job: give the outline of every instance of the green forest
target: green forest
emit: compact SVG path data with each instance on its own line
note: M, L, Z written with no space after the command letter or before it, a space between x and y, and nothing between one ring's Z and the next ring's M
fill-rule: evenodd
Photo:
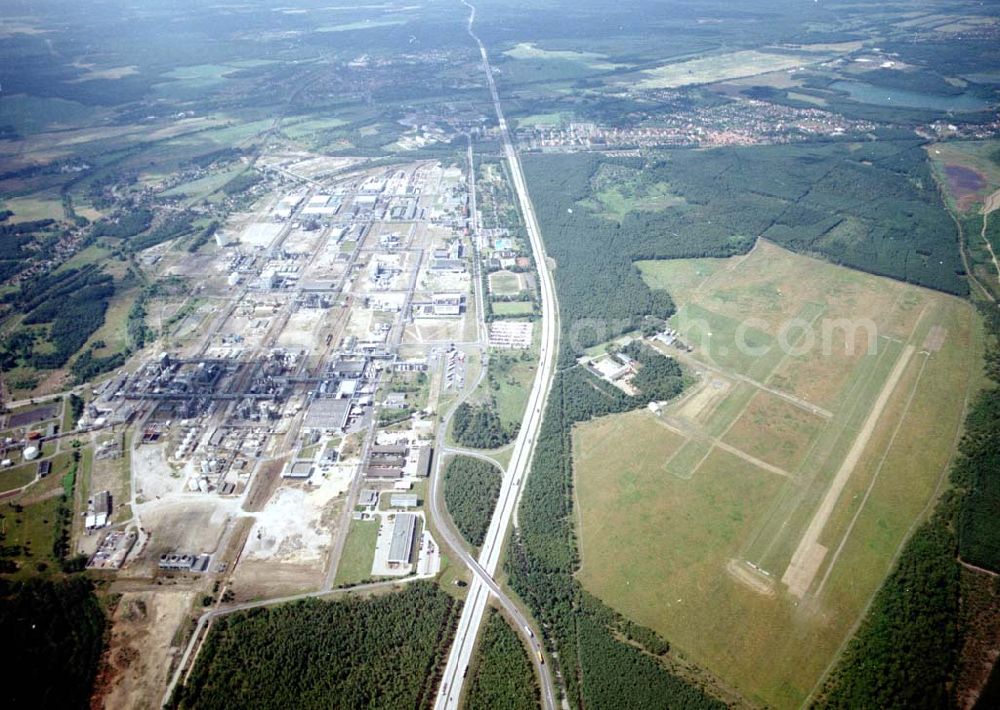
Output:
M564 367L575 352L637 327L643 315L667 318L675 310L668 293L649 289L632 263L641 259L721 257L747 252L760 236L797 252L820 255L840 264L961 295L966 293L955 225L942 204L921 141L883 141L860 144L841 143L739 147L700 150L666 150L645 158L612 158L586 154L528 154L523 163L548 252L558 265L555 274L564 331L573 348L562 353ZM613 166L618 185L632 185L633 209L606 211L600 198L608 187L603 175ZM638 208L639 198L655 186L670 199L670 206L659 209ZM587 318L599 321L593 329L581 329L577 323Z
M502 476L501 471L488 462L467 456L456 456L450 460L445 470L444 487L444 494L446 506L456 526L466 540L477 548L481 546L486 535L501 486Z
M492 449L500 447L509 442L511 437L504 428L495 406L492 402L477 405L473 405L463 402L456 410L453 416L452 433L456 442L462 446L480 449Z
M468 692L465 703L466 710L536 710L540 703L540 695L531 661L517 634L502 615L493 609L488 609L488 617L483 625L477 653L475 669L468 682Z
M235 613L216 620L186 684L178 689L172 701L173 707L206 710L213 708L253 707L258 709L353 708L430 708L461 605L434 583L421 581L407 585L405 590L363 598L353 597L331 603L314 599Z
M608 414L628 411L645 405L651 398L646 394L632 398L577 366L556 373L519 512L520 527L515 531L505 567L511 584L546 630L546 642L557 657L571 707L613 708L629 707L722 708L726 706L699 684L674 672L662 657L669 651L669 644L651 630L629 622L583 590L573 576L579 565L572 513L572 465L571 426L575 423Z
M8 660L4 662L4 703L7 708L89 709L91 690L104 645L105 613L95 594L92 583L78 576L62 580L33 578L23 582L0 581L0 635L9 645Z
M94 265L78 269L71 269L23 282L20 289L5 294L3 301L24 315L22 319L22 327L0 344L0 366L7 369L21 365L42 369L55 369L63 366L71 357L103 323L109 300L115 291L113 277Z
M996 344L1000 336L1000 314L995 307L984 306L980 308L992 338L992 346L987 353L987 372L992 385L981 394L970 409L965 424L965 431L952 476L955 485L969 492L963 497L958 517L958 538L960 555L966 562L1000 573L1000 527L997 523L1000 518L1000 345Z

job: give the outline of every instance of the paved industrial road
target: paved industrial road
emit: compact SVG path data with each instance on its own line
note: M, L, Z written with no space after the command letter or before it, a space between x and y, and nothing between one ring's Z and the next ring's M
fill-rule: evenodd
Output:
M502 110L485 46L472 30L476 8L462 0L470 10L467 31L479 48L501 133L506 157L538 270L542 303L542 332L539 367L529 396L524 419L514 446L510 464L504 475L497 506L477 561L462 558L475 573L438 692L435 708L441 710L458 708L465 675L474 650L476 638L491 592L514 618L522 635L526 635L534 652L534 661L541 677L543 706L548 710L555 709L555 695L551 675L542 658L542 650L537 639L526 631L527 620L493 580L513 513L520 495L524 476L527 472L554 370L558 333L558 314L554 288L538 226L517 153L512 142ZM431 495L432 507L437 504ZM440 519L439 510L434 514Z

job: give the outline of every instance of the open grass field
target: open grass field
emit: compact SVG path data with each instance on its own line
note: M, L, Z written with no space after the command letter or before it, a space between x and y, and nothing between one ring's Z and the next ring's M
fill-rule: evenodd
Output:
M529 315L533 313L534 308L532 302L528 301L512 301L510 302L493 302L491 306L494 313L501 316L514 316Z
M183 195L189 198L191 203L207 196L220 189L228 182L247 169L240 163L211 173L203 177L187 182L181 183L166 191L162 194L169 196Z
M557 127L572 119L572 114L564 112L552 112L550 113L541 113L533 114L521 117L517 117L517 126Z
M522 420L532 382L537 368L537 349L532 351L530 359L520 361L519 356L514 356L507 353L492 355L492 366L500 356L505 358L502 373L497 376L498 387L494 391L494 396L501 421L505 427L512 427Z
M33 196L4 199L0 204L3 209L11 210L15 213L11 220L13 222L18 222L48 219L61 219L64 214L61 201L57 195L49 195L49 193L37 193Z
M335 580L335 585L350 584L358 583L370 578L374 556L379 524L377 520L352 520L341 556Z
M546 50L532 43L526 43L522 42L507 50L503 54L514 59L546 59L579 62L594 70L603 71L608 71L620 68L627 65L619 64L607 61L607 57L603 54L586 51L556 50Z
M646 410L589 422L574 430L574 464L584 586L622 613L664 634L680 651L744 693L751 701L778 707L798 707L806 701L892 565L905 538L938 494L960 431L966 399L981 383L982 338L979 321L967 301L792 254L762 240L750 255L728 259L645 262L639 265L650 286L669 289L680 308L672 323L695 349L687 354L658 343L697 376L697 383L657 416ZM758 350L738 346L743 336Z
M654 211L683 205L686 200L672 192L669 184L661 182L650 186L638 195L634 185L612 184L595 193L593 198L580 201L580 204L602 214L606 218L619 222L628 214L635 211Z
M649 89L672 88L695 84L705 84L795 68L827 58L825 55L817 55L782 53L771 53L754 50L740 51L677 62L646 70L641 73L642 78L633 86L638 89Z
M334 118L322 119L319 118L293 122L289 121L284 122L281 127L282 132L290 138L294 140L303 140L314 136L317 134L334 130L346 124L346 120L339 118Z
M7 492L21 487L31 482L35 479L38 465L35 461L0 471L0 492Z
M497 271L489 275L488 279L490 292L497 295L506 296L516 295L522 292L524 288L524 279L522 275L511 271Z

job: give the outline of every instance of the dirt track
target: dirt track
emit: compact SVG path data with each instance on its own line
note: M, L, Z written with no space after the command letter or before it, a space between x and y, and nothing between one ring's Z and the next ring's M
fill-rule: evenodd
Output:
M1000 209L1000 190L997 190L985 198L982 210L983 214L988 214L996 210Z

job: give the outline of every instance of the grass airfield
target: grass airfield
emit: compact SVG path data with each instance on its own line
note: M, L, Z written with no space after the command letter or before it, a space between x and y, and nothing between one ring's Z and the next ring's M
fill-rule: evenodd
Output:
M967 397L980 384L981 334L972 306L960 299L793 254L762 240L749 255L734 258L639 262L644 278L655 288L668 288L679 307L672 324L694 348L691 354L657 343L696 374L696 384L657 415L644 410L585 423L574 430L574 462L583 585L622 613L659 631L680 650L755 701L779 707L797 707L805 701L837 653L889 569L905 537L939 491L958 436Z

